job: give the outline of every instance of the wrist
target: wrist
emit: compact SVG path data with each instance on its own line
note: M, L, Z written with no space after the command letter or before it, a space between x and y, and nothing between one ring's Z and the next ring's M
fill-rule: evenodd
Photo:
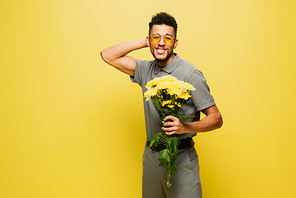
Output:
M147 38L143 38L145 39L141 39L143 49L145 47L148 47L147 42Z
M194 127L195 129L194 125L197 123L191 122L187 123L183 122L184 124L184 130L185 132L183 133L194 133L195 132Z

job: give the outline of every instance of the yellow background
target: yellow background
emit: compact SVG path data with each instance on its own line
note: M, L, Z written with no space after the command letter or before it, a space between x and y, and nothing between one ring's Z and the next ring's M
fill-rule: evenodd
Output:
M296 5L295 1L281 0L253 0L203 1L199 0L167 1L112 0L108 1L88 0L57 0L53 1L39 0L0 0L0 25L1 31L0 66L1 105L0 114L0 197L7 198L94 198L141 197L141 160L145 139L142 94L139 86L130 82L129 77L119 72L102 61L98 53L105 48L121 42L144 38L147 34L149 21L152 15L163 10L175 16L179 25L178 37L179 45L175 51L184 59L192 63L204 73L224 120L224 126L220 129L209 133L199 134L195 139L200 160L203 191L204 198L259 198L263 197L276 198L296 198L295 186L296 182L295 106ZM131 53L135 57L141 59L153 59L148 48Z

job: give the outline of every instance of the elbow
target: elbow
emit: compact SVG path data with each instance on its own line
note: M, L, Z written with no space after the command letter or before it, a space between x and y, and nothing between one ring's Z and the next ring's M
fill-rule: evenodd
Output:
M100 53L100 55L103 61L110 65L112 65L112 60L110 56L108 55L109 54L104 51L106 50L102 50Z
M104 50L103 49L100 53L100 55L103 61L106 61L104 62L108 63L107 60L106 54Z
M217 112L213 114L214 125L213 126L214 129L218 129L222 127L223 123L223 121L222 116L220 112Z
M221 128L223 124L223 121L222 116L219 123L219 127L217 128Z
M218 118L217 127L217 128L221 128L223 124L223 120L221 114L220 114Z

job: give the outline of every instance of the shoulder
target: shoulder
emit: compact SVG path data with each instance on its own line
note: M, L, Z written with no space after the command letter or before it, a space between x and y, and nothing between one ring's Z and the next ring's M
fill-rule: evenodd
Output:
M136 59L136 70L137 70L142 73L142 72L146 73L144 72L149 72L150 70L150 72L155 69L155 61L153 60L144 60Z
M188 80L189 82L189 79L199 78L201 78L199 77L204 78L203 74L200 70L196 68L196 66L191 63L190 62L183 59L180 59L180 61L177 70L176 68L176 72L183 74L187 82Z
M180 56L179 58L179 65L178 63L179 67L178 68L187 72L200 72L201 74L201 71L197 69L197 67L190 62L181 58Z
M143 66L154 65L155 64L155 60L145 60L135 59L136 61L137 66Z
M147 76L151 76L155 69L155 61L145 60L136 59L136 65L135 72L133 78L133 82L136 82L141 85L141 86L145 84L146 80L149 77Z

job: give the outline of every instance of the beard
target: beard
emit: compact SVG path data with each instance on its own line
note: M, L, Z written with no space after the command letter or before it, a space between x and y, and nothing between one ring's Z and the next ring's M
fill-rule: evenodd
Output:
M154 53L152 53L153 57L155 58L156 62L165 62L166 61L172 56L173 52L172 50L168 55L167 53L167 55L164 59L160 59L156 57Z

